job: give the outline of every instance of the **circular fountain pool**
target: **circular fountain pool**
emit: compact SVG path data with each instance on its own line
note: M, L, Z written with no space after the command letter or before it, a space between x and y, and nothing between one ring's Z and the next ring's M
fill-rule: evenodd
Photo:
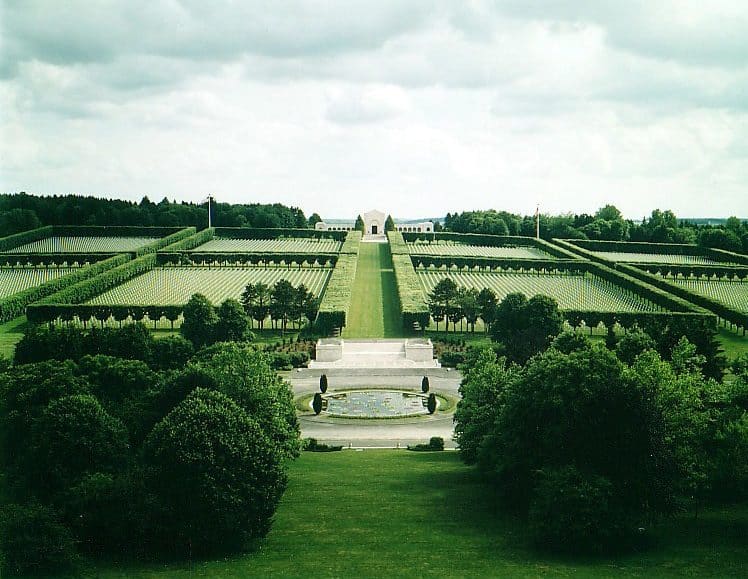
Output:
M334 417L355 418L400 418L428 414L427 403L427 395L419 393L394 390L386 390L372 389L370 390L355 390L329 393L322 396L323 400L323 414Z

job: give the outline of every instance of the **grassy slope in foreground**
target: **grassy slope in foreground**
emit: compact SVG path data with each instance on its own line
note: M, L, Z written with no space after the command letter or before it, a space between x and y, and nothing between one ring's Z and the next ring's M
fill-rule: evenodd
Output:
M542 575L596 577L645 576L649 577L698 576L741 576L748 562L743 540L748 532L748 507L744 506L701 512L696 520L691 514L664 522L656 534L658 545L646 552L608 559L558 558L540 556L525 545L521 522L500 514L490 492L474 468L463 466L456 453L409 453L405 451L348 451L330 454L306 453L291 466L290 485L281 503L272 530L254 554L223 560L171 566L97 568L99 577L394 577L534 577Z
M343 334L344 338L395 338L403 335L397 298L397 290L389 244L377 243L361 243L356 274L348 319Z

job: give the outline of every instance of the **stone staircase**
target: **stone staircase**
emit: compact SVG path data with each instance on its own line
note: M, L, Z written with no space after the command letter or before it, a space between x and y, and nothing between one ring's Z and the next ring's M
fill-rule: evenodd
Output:
M322 369L345 368L351 369L414 368L440 368L439 362L433 358L433 346L430 340L416 339L394 340L352 340L336 338L318 340L316 351L316 359L309 363L309 369Z

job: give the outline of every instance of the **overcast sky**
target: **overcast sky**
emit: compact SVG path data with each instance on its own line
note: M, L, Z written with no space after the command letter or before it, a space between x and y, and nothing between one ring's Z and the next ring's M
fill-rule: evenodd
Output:
M215 0L73 1L0 0L0 188L3 192L76 193L128 198L199 200L209 192L229 202L283 202L329 218L351 216L373 207L400 217L437 216L460 210L494 208L530 214L538 201L546 213L591 212L608 202L617 205L628 218L639 218L657 208L671 208L680 216L748 216L748 4L745 0L484 2L383 0L223 2Z

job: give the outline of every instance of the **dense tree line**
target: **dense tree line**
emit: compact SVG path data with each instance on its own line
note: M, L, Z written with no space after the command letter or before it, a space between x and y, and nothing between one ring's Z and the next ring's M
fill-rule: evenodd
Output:
M684 220L679 220L672 211L655 209L640 222L625 219L615 206L607 205L593 214L581 214L552 216L540 215L540 236L544 239L558 238L565 239L583 239L617 241L634 241L664 243L696 243L703 246L748 253L748 222L731 216L723 225L700 225ZM502 235L536 236L536 216L522 216L503 211L487 210L447 214L443 226L445 230L460 233L474 233Z
M3 574L67 571L79 555L178 556L242 550L252 539L265 535L287 481L286 464L300 452L299 430L290 388L270 367L264 355L241 343L218 343L195 352L189 342L181 337L154 339L143 325L107 330L41 329L23 338L14 365L0 361L0 456L7 500L0 517L0 558Z
M146 196L139 202L71 195L57 196L39 196L21 193L0 195L0 231L7 235L46 225L147 226L192 226L203 228L207 226L207 203L199 204L183 202L171 202L165 197L158 203L153 202ZM219 202L212 204L212 225L224 227L296 228L312 227L321 218L315 213L308 221L301 209L280 204L232 204Z
M507 508L525 515L534 541L551 549L580 552L621 550L639 543L659 516L688 508L696 512L705 501L743 500L748 494L748 359L740 356L733 365L734 380L722 382L708 377L704 371L707 359L682 335L664 357L658 350L658 339L635 327L618 340L611 336L605 345L572 332L560 333L560 319L547 298L539 297L540 306L515 294L500 302L493 325L494 337L505 341L500 346L480 350L463 366L462 397L455 414L455 431L462 459L477 466L490 480Z

